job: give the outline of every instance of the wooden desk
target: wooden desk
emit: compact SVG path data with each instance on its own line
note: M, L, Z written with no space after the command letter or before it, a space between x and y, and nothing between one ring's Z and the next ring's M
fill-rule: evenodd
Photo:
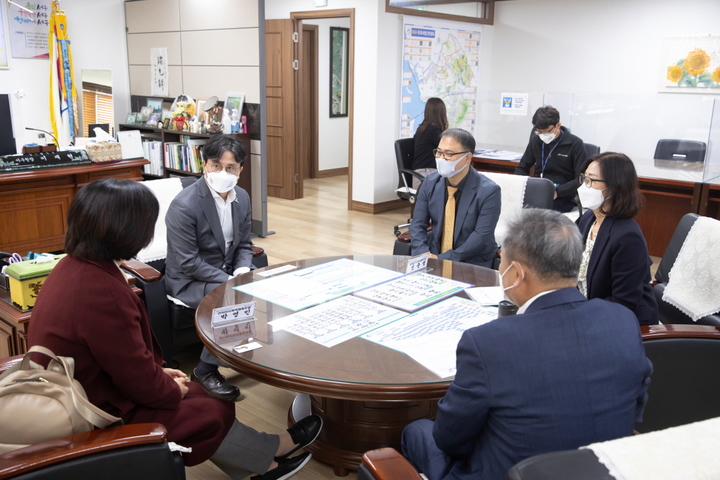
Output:
M23 312L13 307L11 303L9 290L0 288L0 358L22 354L27 352L27 339L28 329L31 312L29 311Z
M420 418L434 418L438 399L444 395L452 378L439 378L406 355L358 337L329 348L284 331L274 331L267 322L294 313L288 309L233 289L234 286L264 279L257 274L265 269L259 269L230 280L208 294L200 304L196 314L197 331L205 346L225 364L249 377L270 385L309 395L311 411L324 418L324 427L317 440L308 449L317 458L334 466L335 475L346 475L350 469L356 470L365 451L386 446L400 448L400 435L407 424ZM219 344L214 342L210 328L212 309L256 300L255 317L256 341L262 344L262 348L239 354L230 348L238 342ZM433 274L480 286L496 285L497 273L493 270L468 264L430 259L428 264ZM361 255L348 258L400 272L407 258L384 255ZM301 268L328 262L343 257L325 257L286 263ZM302 415L300 407L296 418L291 407L289 414L289 424ZM296 398L296 405L307 396Z
M28 251L51 252L63 249L67 212L69 205L77 191L85 185L95 180L106 178L128 179L142 181L142 166L150 162L144 159L132 159L86 165L0 173L0 251L15 252L25 255Z

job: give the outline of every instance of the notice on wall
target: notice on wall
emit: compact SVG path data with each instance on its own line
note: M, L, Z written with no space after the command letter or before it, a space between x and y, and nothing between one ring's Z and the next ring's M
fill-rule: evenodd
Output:
M508 115L527 116L528 112L528 102L529 94L525 93L517 93L503 92L501 95L501 102L500 115Z
M167 48L151 48L151 95L154 95L166 97L169 95L168 80Z
M50 12L51 14L50 0L34 0L30 2L17 2L8 4L8 30L13 58L49 58L49 50L48 43Z

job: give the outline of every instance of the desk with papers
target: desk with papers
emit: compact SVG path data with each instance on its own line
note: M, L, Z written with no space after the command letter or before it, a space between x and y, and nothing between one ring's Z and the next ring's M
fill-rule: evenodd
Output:
M471 300L464 291L468 287L497 286L497 272L473 265L430 259L425 272L405 274L408 257L381 255L358 255L347 257L329 257L304 260L257 270L230 280L210 293L201 303L197 312L197 326L202 340L215 355L232 368L258 381L308 395L299 395L291 409L290 418L300 418L310 410L326 418L325 427L319 439L309 449L316 457L333 465L337 475L356 468L364 451L381 446L399 446L400 435L405 425L416 419L434 417L437 400L443 396L454 374L456 345L464 329L496 319L495 311ZM213 340L211 324L212 309L255 301L254 336L241 342L217 343ZM273 268L283 273L272 276Z

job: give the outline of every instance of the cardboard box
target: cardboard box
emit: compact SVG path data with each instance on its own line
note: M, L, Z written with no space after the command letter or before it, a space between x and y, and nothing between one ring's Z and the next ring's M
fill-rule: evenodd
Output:
M6 274L9 278L11 299L14 305L22 310L27 310L34 306L36 300L39 292L45 280L54 267L65 255L54 255L54 260L45 262L38 263L37 260L28 260L11 264L6 269Z

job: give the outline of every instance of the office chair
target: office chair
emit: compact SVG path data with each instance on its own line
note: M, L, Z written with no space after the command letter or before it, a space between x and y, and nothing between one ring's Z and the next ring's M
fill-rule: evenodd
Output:
M600 147L596 145L587 143L584 143L585 150L587 158L589 159L599 154L600 152Z
M705 325L720 326L720 314L709 315L701 318L695 322L687 315L676 307L663 300L663 294L669 279L669 274L679 254L688 233L699 216L693 213L690 213L683 216L674 232L662 258L655 275L654 290L658 306L659 319L662 324L693 324ZM709 265L708 268L714 268L715 266Z
M643 422L636 425L635 429L640 433L644 433L690 423L720 416L720 403L716 401L720 395L720 384L717 380L720 376L720 327L703 325L654 325L640 327L646 355L653 364L647 402L643 414Z
M525 186L523 201L523 208L539 208L552 209L554 190L554 185L549 179L543 178L518 176L488 172L481 172L488 177L494 180L502 178L515 179L519 181L523 179L527 179ZM393 250L393 255L411 255L411 239L410 232L406 231L397 237ZM504 233L503 210L501 210L501 215L496 228L496 240L501 240ZM503 196L512 194L512 192L504 191ZM508 205L504 201L502 205Z
M181 456L171 452L168 446L166 429L160 423L126 425L95 430L62 437L8 452L0 456L0 479L31 480L88 480L100 478L104 480L124 480L130 478L142 480L185 480L184 463ZM23 359L23 355L0 359L0 374Z
M156 195L160 204L160 212L156 223L155 236L153 243L138 254L137 259L124 262L121 267L136 277L136 286L142 290L153 332L161 346L165 362L172 364L172 357L184 349L200 342L195 329L195 310L175 303L168 299L163 279L165 256L167 251L165 221L165 215L172 200L179 191L198 180L194 176L146 181L145 183ZM262 248L253 245L253 265L257 268L267 267L268 263L267 256Z
M703 163L705 158L706 146L705 142L674 139L662 139L658 141L653 159L664 160L674 160L684 162Z
M411 169L414 156L414 138L403 138L395 141L395 154L399 177L396 192L400 199L409 201L412 207L416 200L417 190L412 187L412 177L417 177L420 181L424 180L424 176Z

